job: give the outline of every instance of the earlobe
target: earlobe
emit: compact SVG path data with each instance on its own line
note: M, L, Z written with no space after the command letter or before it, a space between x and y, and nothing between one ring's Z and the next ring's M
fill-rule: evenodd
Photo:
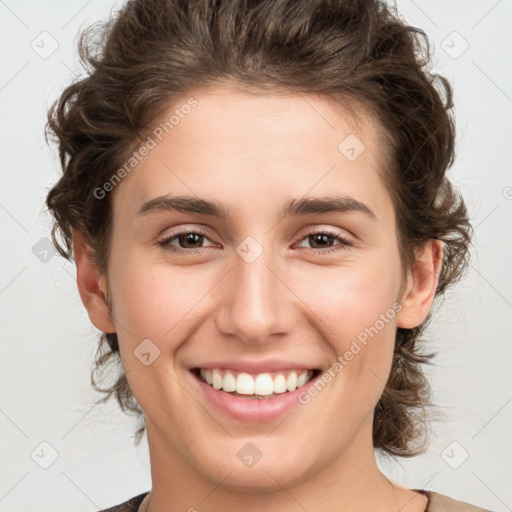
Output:
M424 246L422 252L417 255L415 264L408 277L408 284L401 300L402 308L397 318L397 327L410 329L419 326L427 317L432 305L434 299L438 281L442 266L443 256L443 246L441 240L433 239L427 242Z
M73 247L74 257L77 269L77 284L81 299L87 311L91 322L100 330L107 333L114 333L116 329L107 304L107 295L106 280L105 276L100 273L92 254L92 250L86 235L81 232L73 230Z

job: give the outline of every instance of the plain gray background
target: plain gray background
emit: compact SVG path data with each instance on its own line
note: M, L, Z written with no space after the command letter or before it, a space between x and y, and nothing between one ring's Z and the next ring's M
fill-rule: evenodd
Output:
M47 149L43 135L46 111L78 69L73 42L81 25L104 18L119 4L97 0L55 0L43 2L0 0L0 36L2 55L0 70L1 154L0 222L2 242L0 284L2 367L0 374L0 512L61 511L89 512L116 504L151 488L146 437L138 448L134 444L135 420L122 414L115 403L92 407L99 396L90 387L90 369L99 334L89 321L76 289L74 265L53 254L48 245L50 218L43 205L48 188L58 179L60 170L55 150ZM436 308L429 348L440 351L435 367L429 369L434 401L447 419L436 424L427 454L399 462L379 458L382 469L393 479L409 487L429 489L496 511L512 510L512 371L512 336L509 322L512 315L512 64L512 0L447 1L401 0L396 5L408 22L425 30L433 43L435 69L448 77L455 89L457 126L457 160L449 174L468 202L475 231L473 258L467 277Z

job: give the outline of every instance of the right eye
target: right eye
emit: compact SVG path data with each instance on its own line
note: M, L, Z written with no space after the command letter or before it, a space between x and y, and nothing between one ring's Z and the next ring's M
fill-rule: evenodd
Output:
M196 230L184 229L158 242L158 245L172 252L194 252L201 248L202 243L205 239L208 240L207 235L200 230L194 229ZM190 245L199 245L199 247L186 247ZM178 247L173 243L177 241Z

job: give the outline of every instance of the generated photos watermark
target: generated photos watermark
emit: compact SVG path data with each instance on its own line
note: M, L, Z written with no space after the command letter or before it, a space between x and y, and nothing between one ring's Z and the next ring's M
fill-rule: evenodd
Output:
M373 339L392 319L402 310L402 306L399 302L395 302L386 312L381 314L374 324L362 330L352 342L350 348L345 351L343 355L339 355L334 363L306 390L299 393L298 400L302 405L306 405L324 389L326 385L334 379L354 358L367 345L369 338Z
M160 123L146 138L139 147L109 179L100 187L95 188L93 194L96 199L100 200L105 198L107 194L113 190L145 157L162 141L165 135L170 133L199 103L195 98L191 97L187 101L174 111L167 121Z

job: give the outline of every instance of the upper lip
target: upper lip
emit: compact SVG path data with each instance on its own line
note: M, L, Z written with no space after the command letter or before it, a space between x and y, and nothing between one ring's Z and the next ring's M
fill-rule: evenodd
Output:
M205 369L228 369L255 374L274 371L286 370L319 369L319 366L315 366L310 363L304 363L290 360L282 359L250 360L234 359L222 360L214 362L209 362L199 363L191 368L192 369L198 368Z

